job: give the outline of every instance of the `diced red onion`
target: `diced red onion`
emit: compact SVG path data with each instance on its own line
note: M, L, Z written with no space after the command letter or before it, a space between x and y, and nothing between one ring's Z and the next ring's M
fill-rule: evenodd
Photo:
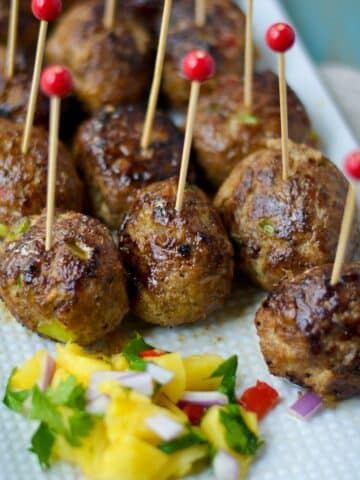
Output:
M192 391L186 391L183 395L180 401L196 404L208 407L215 405L226 405L228 402L228 397L224 394L220 392L214 391L202 391L198 392Z
M92 375L87 394L87 399L90 400L97 396L99 392L99 384L106 381L116 381L124 387L130 388L143 395L150 396L153 394L153 381L151 375L146 372L142 372L126 371L122 372L112 371L102 371L100 372L96 372Z
M223 450L219 450L216 454L213 461L213 467L215 478L218 480L239 480L240 472L240 467L239 463L237 459L227 452Z
M87 412L91 413L95 415L100 415L105 414L108 408L110 402L110 398L106 395L105 394L101 394L89 401L86 408Z
M56 364L52 357L47 353L49 352L45 352L42 363L40 377L38 381L38 385L40 390L43 391L49 386L53 378L56 368Z
M146 418L145 422L148 427L152 431L157 435L164 441L168 441L172 440L182 434L184 430L184 426L180 423L174 420L165 414L159 413Z
M322 406L322 401L320 397L316 393L312 392L308 392L303 395L289 408L289 412L294 415L303 420L307 420L317 412Z
M168 384L174 377L174 373L173 372L158 365L153 363L148 363L147 368L147 372L152 376L153 380L162 385Z

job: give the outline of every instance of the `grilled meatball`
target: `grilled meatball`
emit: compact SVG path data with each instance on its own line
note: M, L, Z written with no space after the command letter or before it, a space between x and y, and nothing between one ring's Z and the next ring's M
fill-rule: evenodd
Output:
M130 103L139 100L147 89L149 81L151 57L150 37L147 31L134 19L120 11L113 31L106 31L102 23L104 2L96 0L74 5L59 21L49 42L47 50L48 59L53 63L65 64L71 69L73 76L75 93L90 111L95 111L105 104Z
M332 265L317 267L305 272L291 281L282 283L274 292L270 293L256 314L256 323L262 351L272 374L286 377L299 384L312 389L326 400L340 399L360 394L360 263L356 262L345 267L341 278L335 286L330 286Z
M206 177L213 186L219 187L229 174L238 161L254 151L262 147L266 138L280 138L281 131L278 77L269 71L260 74L255 74L253 85L253 106L251 115L243 103L243 79L234 75L224 75L219 78L215 87L209 95L202 95L199 102L194 134L194 144L197 154L198 161ZM288 113L289 137L294 141L300 143L309 143L311 136L311 129L310 122L304 107L294 92L288 86Z
M19 47L24 48L32 55L36 46L39 26L39 22L33 15L31 9L31 0L19 0L18 30L17 43ZM0 44L6 44L7 40L8 29L10 8L11 2L8 0L0 0Z
M48 134L43 130L34 126L28 153L24 155L21 150L23 127L7 120L0 119L0 224L10 224L25 216L39 213L46 205L48 152ZM58 167L56 198L56 204L63 209L72 209L81 210L83 201L83 186L77 174L72 160L64 146L59 144Z
M224 303L225 299L230 292L233 274L233 251L219 216L203 192L195 186L188 186L185 191L183 207L181 213L176 212L175 205L177 186L177 177L150 185L139 191L135 202L120 231L120 247L126 267L130 273L130 282L132 288L131 309L139 318L152 323L168 326L194 322L204 318Z
M190 89L189 81L182 77L180 69L181 60L191 49L200 48L209 51L215 60L217 73L241 73L243 69L244 37L245 21L244 15L237 5L230 0L207 0L207 21L205 27L196 27L194 21L194 2L190 0L181 0L175 3L171 18L175 19L169 34L164 69L164 75L163 90L174 107L182 107L188 102ZM211 89L217 76L205 83L202 88L202 94Z
M124 215L129 209L133 202L137 190L147 184L179 174L182 145L182 136L170 120L164 115L157 112L152 131L152 142L148 151L142 151L140 143L144 120L144 113L142 109L133 107L117 108L106 107L97 115L83 124L80 128L75 141L75 151L78 162L83 172L88 188L92 209L95 215L111 227L116 228L120 226Z
M254 282L265 289L270 290L284 278L289 278L311 267L329 263L334 259L347 191L347 181L340 171L318 151L304 145L290 143L289 148L290 168L288 181L282 181L281 140L268 140L266 144L267 148L253 153L237 165L220 189L215 199L215 204L221 213L222 217L235 246L237 270L248 274ZM352 239L349 243L349 255L354 254L358 229L356 225Z
M45 251L46 214L25 219L27 228L22 228L18 235L9 235L0 247L0 294L12 314L24 325L34 331L59 341L75 341L84 345L92 343L117 327L128 310L128 300L125 285L124 271L116 247L108 230L99 221L76 212L56 213L53 232L53 245L50 251Z
M32 74L31 67L28 60L22 52L19 52L16 57L16 67L14 76L10 79L6 79L4 75L6 56L6 48L0 45L0 116L19 123L24 123L26 116L28 100L31 84ZM34 123L46 126L48 122L48 100L39 92Z

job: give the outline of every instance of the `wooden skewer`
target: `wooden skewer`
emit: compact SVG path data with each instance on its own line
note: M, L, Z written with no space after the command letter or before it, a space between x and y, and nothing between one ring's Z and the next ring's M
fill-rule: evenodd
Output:
M339 280L341 273L342 267L344 263L348 243L353 224L354 219L356 210L356 193L353 185L350 183L346 201L339 239L335 260L333 267L331 279L331 285L334 286Z
M207 9L206 0L195 0L195 25L198 27L202 27L205 25L206 21L206 13Z
M56 177L57 164L58 144L61 100L60 97L55 96L50 99L50 119L49 142L48 185L47 195L46 238L45 248L48 252L52 246L53 230L55 203Z
M164 3L161 26L155 66L153 79L145 118L141 141L141 147L146 150L150 146L152 129L157 106L160 87L166 50L166 44L169 26L170 16L172 4L172 0L165 0Z
M5 72L5 76L8 80L13 77L15 70L16 46L17 39L18 21L19 4L19 0L12 0L10 13L8 33L7 44L6 57Z
M112 30L113 29L115 24L116 4L116 0L105 0L105 4L103 22L104 27L108 30Z
M188 110L186 124L186 130L182 155L179 181L178 185L175 209L179 212L181 211L183 203L184 193L186 182L192 142L197 106L200 90L200 81L192 81L191 86L190 97Z
M44 56L45 47L48 25L47 21L42 20L40 24L38 40L37 44L35 61L33 74L28 104L22 144L22 153L25 154L28 152L30 141L31 133L34 121L37 101L40 77Z
M252 107L252 94L253 72L253 0L247 0L246 26L245 47L244 77L244 104L250 111Z
M288 141L288 120L287 97L287 91L285 67L285 55L282 53L280 53L278 58L279 62L279 83L280 103L281 125L281 133L282 155L282 177L285 182L288 178L289 172L289 164Z

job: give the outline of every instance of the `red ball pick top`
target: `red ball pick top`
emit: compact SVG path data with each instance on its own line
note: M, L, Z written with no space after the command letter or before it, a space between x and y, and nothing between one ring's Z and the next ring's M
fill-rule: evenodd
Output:
M66 67L59 65L54 65L48 67L43 70L41 77L40 83L42 92L49 97L53 96L62 97L66 97L71 93L73 85L72 77L70 71Z
M293 45L296 39L296 35L294 29L289 25L285 23L280 22L274 24L269 27L266 33L266 42L270 49L274 51L279 53L283 53L290 49Z
M181 70L184 77L191 81L195 81L202 82L207 80L212 77L215 71L215 63L213 58L207 51L200 49L196 49L186 54L181 63Z
M344 169L347 175L352 179L358 181L360 181L360 150L356 150L347 155L344 161Z
M41 21L41 20L49 22L55 20L60 14L62 10L62 4L61 0L32 0L31 6L33 14L37 19Z

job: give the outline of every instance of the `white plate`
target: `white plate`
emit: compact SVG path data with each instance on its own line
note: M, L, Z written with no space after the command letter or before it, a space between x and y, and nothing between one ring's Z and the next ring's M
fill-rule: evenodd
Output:
M239 391L261 379L269 382L281 393L283 400L275 410L261 423L261 430L267 444L250 470L249 480L352 480L360 479L360 401L355 399L340 404L336 409L321 412L309 423L302 422L287 414L286 407L296 400L298 389L284 380L269 375L258 346L258 341L253 323L254 313L264 295L249 287L238 287L225 310L196 326L170 329L150 328L146 335L155 345L187 354L199 352L216 352L226 356L236 353L240 357L239 376ZM356 146L355 140L321 82L299 39L287 58L288 81L299 95L306 106L316 130L322 138L326 154L339 166L344 154ZM32 429L27 421L0 405L0 480L74 480L79 478L78 474L68 466L58 465L49 472L43 474L33 455L27 452ZM13 365L19 364L41 347L53 348L52 344L33 335L2 313L0 321L0 395ZM276 68L276 57L266 49L263 41L264 33L269 24L275 21L286 20L286 16L275 0L255 0L255 36L262 53L263 61L272 68ZM212 474L208 471L191 479L212 480Z

